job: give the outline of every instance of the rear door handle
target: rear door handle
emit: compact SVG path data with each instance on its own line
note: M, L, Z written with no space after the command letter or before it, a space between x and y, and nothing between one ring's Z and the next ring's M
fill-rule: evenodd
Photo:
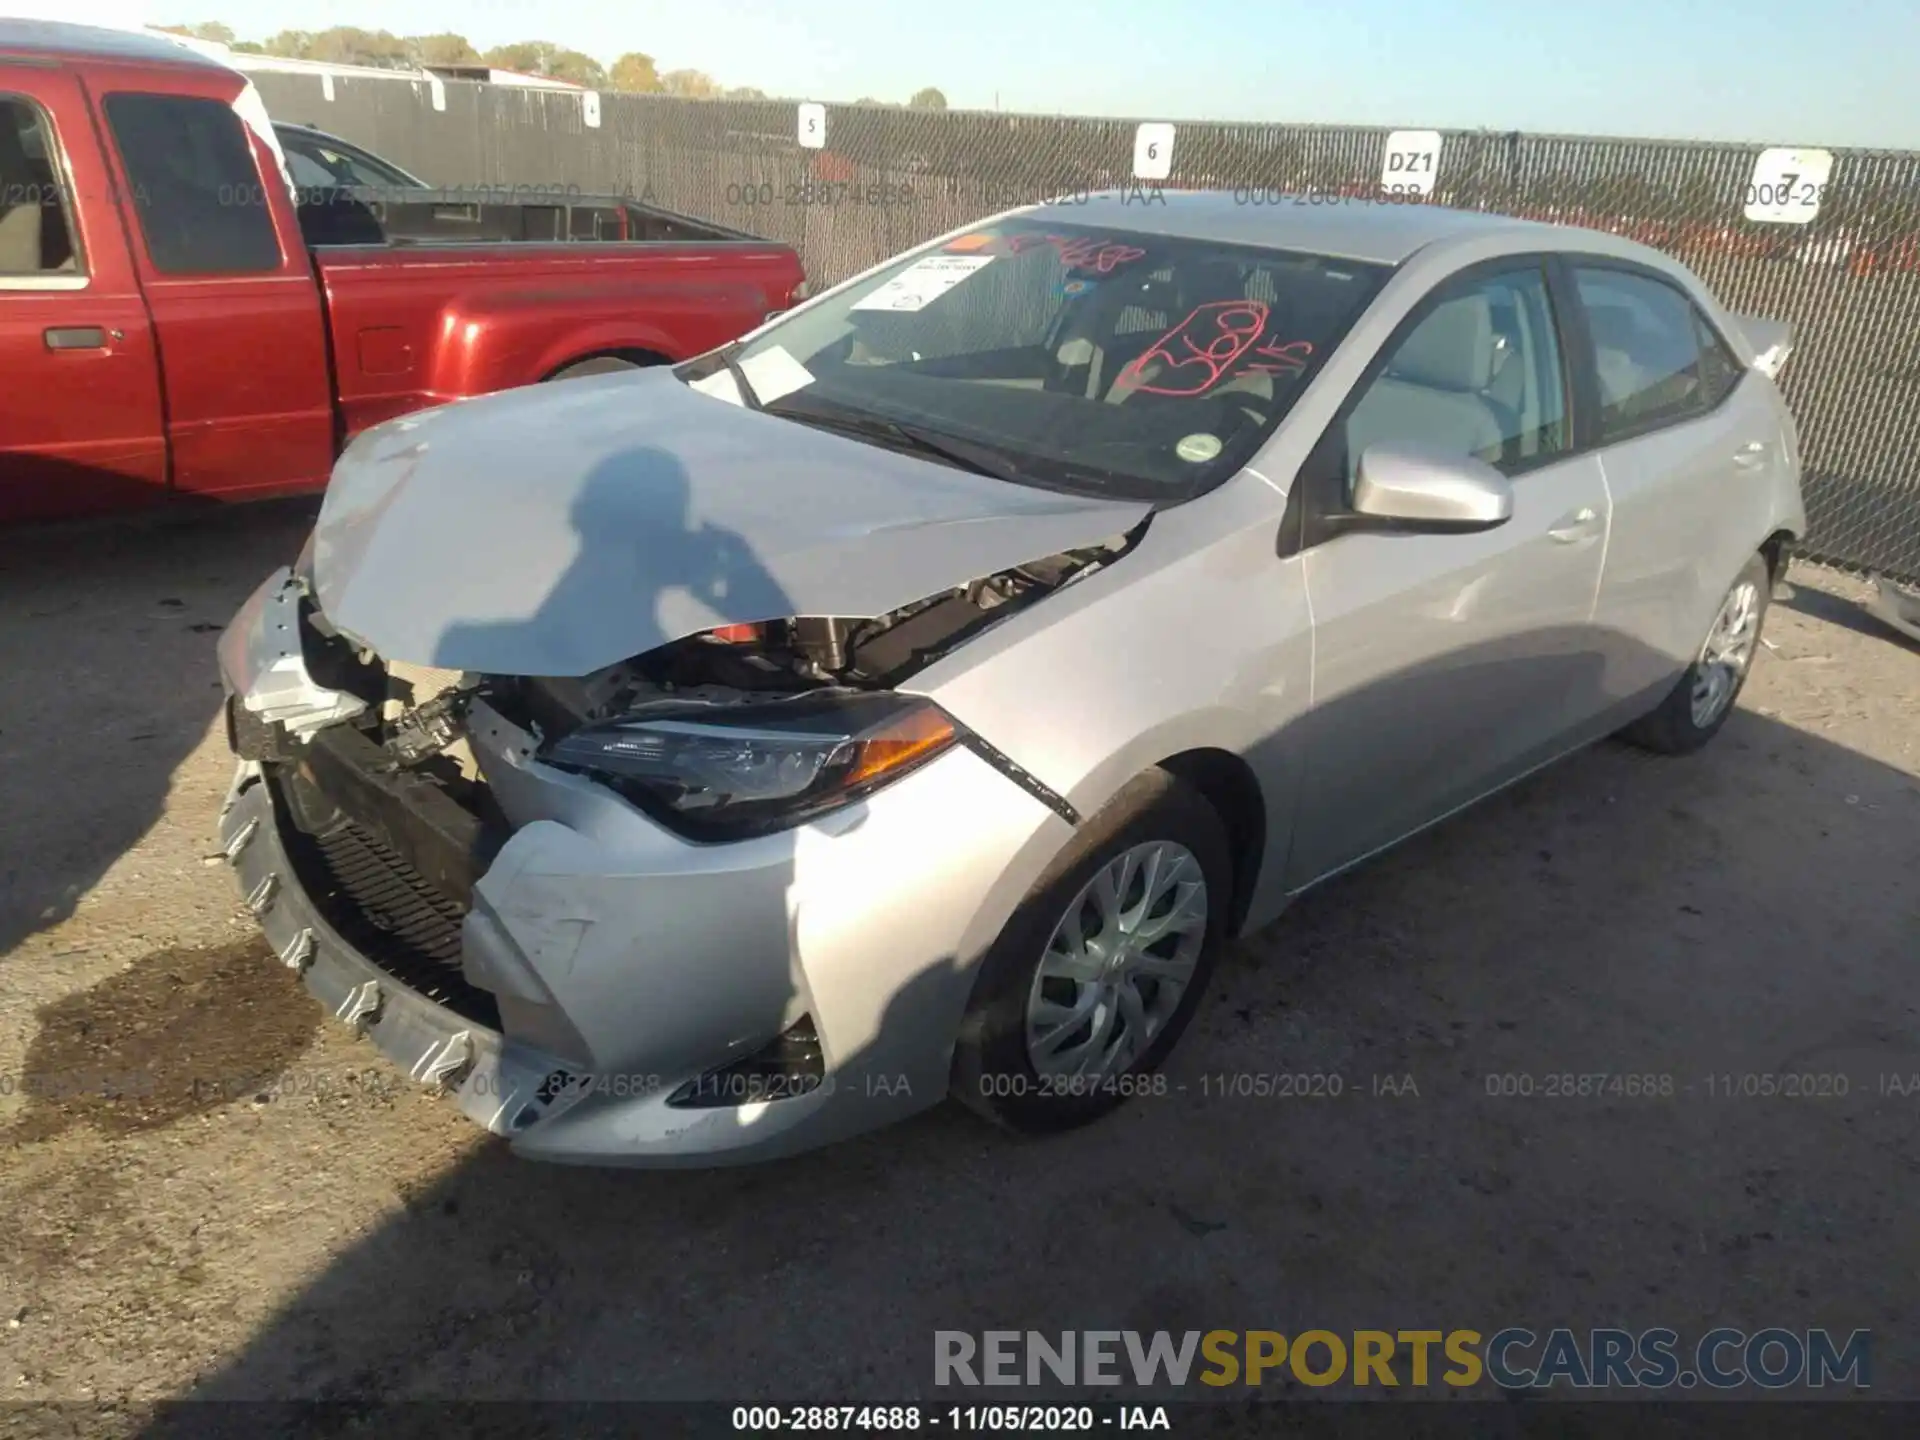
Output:
M1756 468L1764 462L1767 448L1764 442L1754 441L1740 448L1732 457L1733 463L1744 468Z
M108 342L108 332L101 327L93 326L75 327L49 327L44 332L45 345L50 350L105 349ZM119 332L115 331L115 338L119 338Z
M1572 543L1589 536L1597 529L1598 513L1590 507L1583 507L1565 516L1547 531L1548 535L1554 540L1561 543Z

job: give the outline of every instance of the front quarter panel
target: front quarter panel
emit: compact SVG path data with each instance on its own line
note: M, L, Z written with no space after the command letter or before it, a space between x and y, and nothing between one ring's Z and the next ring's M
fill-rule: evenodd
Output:
M1262 872L1248 919L1252 925L1276 908L1297 769L1287 725L1309 704L1312 635L1300 562L1276 558L1276 540L1285 500L1260 478L1245 471L1214 493L1155 515L1137 547L1108 568L1072 585L968 644L903 687L925 694L1068 801L1083 818L1099 811L1132 777L1174 755L1198 749L1219 749L1248 760L1259 780L1267 825Z

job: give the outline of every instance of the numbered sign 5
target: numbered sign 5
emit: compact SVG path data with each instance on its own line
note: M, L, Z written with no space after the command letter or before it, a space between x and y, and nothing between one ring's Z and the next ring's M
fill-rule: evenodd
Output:
M1829 150L1773 148L1763 151L1757 160L1744 197L1744 215L1749 221L1779 224L1806 224L1816 217L1832 171L1833 157Z
M1433 191L1439 167L1442 144L1442 136L1435 130L1405 130L1392 132L1387 139L1382 163L1381 190L1389 196L1426 197Z
M799 145L804 148L823 149L826 142L826 109L822 103L806 102L798 105L797 124L797 136Z
M1137 179L1166 180L1171 173L1175 126L1169 123L1149 122L1137 126L1133 160L1133 173Z

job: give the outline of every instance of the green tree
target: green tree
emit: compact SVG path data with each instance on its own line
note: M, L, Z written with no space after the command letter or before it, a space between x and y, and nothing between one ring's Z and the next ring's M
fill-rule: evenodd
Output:
M667 94L685 98L706 99L717 98L722 89L711 76L697 70L682 69L668 72L660 77L661 87Z
M155 27L166 32L227 45L236 48L234 31L221 22L201 22L196 24L170 25Z
M640 52L629 52L619 57L610 69L609 82L612 88L619 91L638 93L652 93L661 90L661 80L652 57Z
M283 30L270 37L264 44L264 53L281 58L307 59L314 40L313 32Z
M934 87L926 87L915 92L908 102L909 108L941 111L948 109L948 102L942 91Z
M725 91L723 98L731 100L765 100L769 98L765 92L756 87L747 86L731 88Z
M485 53L484 62L492 67L557 79L592 88L604 88L607 83L607 74L601 63L590 56L546 41L525 41L497 47Z
M403 42L412 63L421 66L442 66L481 64L480 54L463 35L447 32L437 34L406 37Z
M406 68L410 64L406 42L386 30L370 31L350 26L338 26L313 34L305 58L321 62L389 68Z

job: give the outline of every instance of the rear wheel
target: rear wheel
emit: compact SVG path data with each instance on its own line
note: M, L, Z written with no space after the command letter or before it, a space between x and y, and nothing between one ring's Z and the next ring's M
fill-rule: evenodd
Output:
M1745 566L1723 600L1698 655L1657 709L1621 732L1623 738L1646 749L1665 754L1687 754L1704 746L1724 725L1751 668L1772 590L1771 570L1764 555L1755 554Z
M1232 872L1226 830L1210 805L1185 784L1157 768L1136 779L1075 838L1015 913L984 961L956 1048L952 1087L957 1097L977 1112L1017 1132L1042 1133L1081 1126L1111 1111L1131 1095L1154 1091L1154 1071L1174 1046L1200 1001L1225 932Z
M615 356L602 356L586 360L564 367L548 378L550 382L615 373L641 368L635 361Z

